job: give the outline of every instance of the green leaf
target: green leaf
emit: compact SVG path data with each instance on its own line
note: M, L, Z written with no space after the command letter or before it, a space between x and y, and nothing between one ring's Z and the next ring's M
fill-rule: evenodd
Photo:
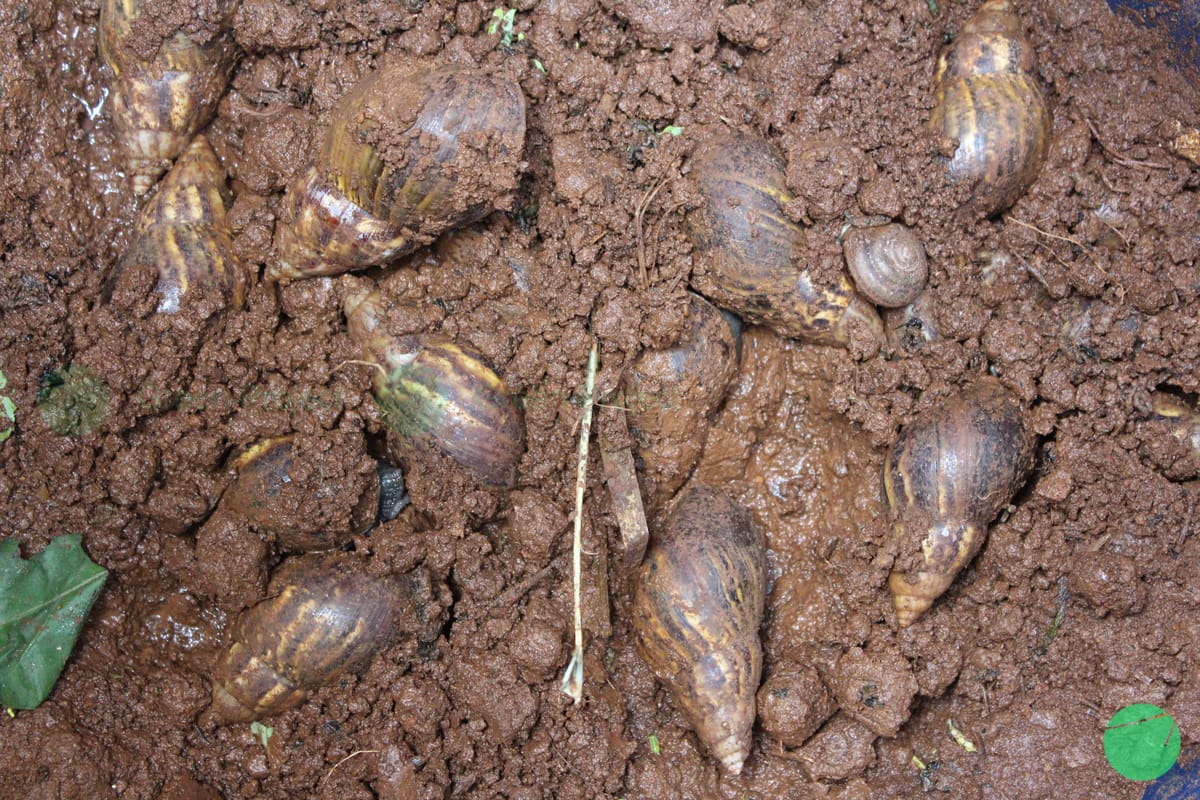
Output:
M34 709L49 695L70 654L82 625L109 573L90 560L82 548L79 534L57 536L41 553L28 560L21 560L17 543L13 538L0 542L0 704L19 709Z
M258 738L263 749L269 749L269 742L274 732L274 728L266 725L258 721L253 721L250 726L251 734Z

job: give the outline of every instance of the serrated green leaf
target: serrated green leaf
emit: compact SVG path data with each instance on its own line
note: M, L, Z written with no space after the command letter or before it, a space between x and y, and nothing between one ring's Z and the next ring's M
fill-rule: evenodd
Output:
M21 560L17 542L11 539L0 542L0 704L19 709L34 709L49 695L71 652L78 634L108 575L108 571L90 560L82 548L79 534L58 536L39 554L27 560Z

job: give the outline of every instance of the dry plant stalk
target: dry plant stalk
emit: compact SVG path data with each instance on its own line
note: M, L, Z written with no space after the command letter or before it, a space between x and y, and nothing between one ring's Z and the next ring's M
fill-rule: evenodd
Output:
M621 565L627 571L632 571L640 564L645 552L649 536L642 497L636 474L636 465L630 446L614 447L614 440L627 442L630 438L624 405L624 396L619 396L617 402L618 407L601 407L599 441L602 461L612 503L622 538Z
M598 345L594 342L589 355L583 399L583 412L578 453L574 525L573 562L574 652L563 676L560 689L577 703L581 700L583 684L583 636L581 602L581 588L582 520L587 468L588 450L594 402L595 378L598 366Z

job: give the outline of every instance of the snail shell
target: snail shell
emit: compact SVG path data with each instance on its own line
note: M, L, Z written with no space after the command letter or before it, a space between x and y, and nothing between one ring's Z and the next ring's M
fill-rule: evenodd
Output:
M125 270L141 266L150 266L158 272L157 290L161 297L157 312L169 314L177 313L194 297L215 303L219 307L242 308L246 287L246 270L234 256L223 195L225 175L205 136L197 136L167 175L157 193L141 214L130 244L114 272L113 281L117 281Z
M512 80L456 66L414 73L403 64L377 70L360 80L334 107L331 123L312 167L289 188L277 241L279 262L268 267L267 279L282 280L332 274L379 265L428 244L444 231L476 221L492 211L500 198L516 189L525 135L525 98Z
M932 131L950 147L957 143L947 167L951 180L969 184L972 188L968 206L989 217L1014 203L1035 180L1048 153L1051 125L1048 105L1036 77L1036 57L1031 43L1023 35L1021 23L1006 0L987 0L965 24L955 41L940 55L936 76L936 104L931 120Z
M901 628L914 623L946 589L982 546L989 522L1009 503L1032 469L1035 440L1019 400L993 378L982 378L966 390L924 413L904 428L885 462L884 483L893 521L892 530L903 560L905 545L921 536L921 550L912 561L917 565L914 571L894 570L888 582Z
M243 613L232 629L230 642L218 657L213 673L213 709L227 721L249 721L285 711L302 703L309 692L345 673L355 673L367 666L376 652L392 644L404 630L401 618L409 616L416 606L416 583L423 575L374 577L365 572L363 559L345 552L298 556L285 561L272 577L267 598Z
M517 465L524 450L524 420L521 412L498 376L475 354L447 339L433 336L390 336L383 330L380 293L352 288L343 301L350 334L362 347L365 360L377 366L374 377L374 394L387 425L411 447L432 447L447 455L481 481L494 486L512 486L516 478Z
M222 496L220 507L255 525L259 530L274 532L281 548L293 551L332 549L344 545L355 535L366 531L375 523L380 501L380 479L370 459L364 455L358 471L332 479L326 476L321 463L297 463L294 436L283 436L263 440L253 445L235 459L232 465L237 471L237 477ZM311 510L318 492L322 495L323 506L340 506L344 509L340 517L333 519L313 514Z
M706 202L688 216L688 229L695 251L706 269L694 276L693 285L702 294L752 322L768 325L782 335L820 344L850 345L855 328L869 351L876 350L883 338L882 324L875 308L857 293L843 274L834 286L815 286L808 272L798 263L803 255L803 231L785 216L782 207L791 199L785 188L784 163L771 145L761 138L744 134L711 137L698 147L693 160L694 174Z
M208 122L227 86L238 52L228 25L208 41L199 42L180 30L163 40L155 57L148 61L139 59L127 43L148 0L104 0L100 9L99 45L100 55L117 77L112 93L112 111L118 139L126 153L132 188L137 196L146 193L171 163L184 149L197 131ZM221 0L225 21L232 16L236 3Z
M1138 452L1171 481L1186 481L1194 479L1200 471L1200 415L1184 400L1176 395L1160 391L1153 391L1150 396L1150 412L1144 420L1140 420L1134 424L1134 430L1141 441Z
M702 452L708 428L731 386L738 370L740 331L736 333L722 313L698 295L690 294L689 298L688 327L681 339L672 348L646 351L639 356L624 376L625 399L632 433L639 444L639 453L655 506L664 502L680 488L690 475Z
M750 748L756 709L756 695L762 671L762 653L758 632L765 606L765 546L760 534L753 528L747 512L724 494L700 485L684 491L662 530L656 533L637 577L633 607L633 626L640 654L653 673L668 686L675 703L708 751L732 774L739 775Z
M848 269L859 291L877 305L887 308L896 308L908 305L920 295L928 279L928 266L923 246L915 234L907 227L894 223L868 228L852 228L842 240Z

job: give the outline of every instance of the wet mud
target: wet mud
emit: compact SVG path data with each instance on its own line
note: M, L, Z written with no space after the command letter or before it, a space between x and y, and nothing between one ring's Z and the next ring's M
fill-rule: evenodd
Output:
M243 0L223 22L216 2L189 28L200 37L228 25L239 60L204 132L223 170L229 259L245 272L244 301L206 285L176 314L162 313L154 262L138 239L143 199L132 194L112 116L113 75L97 55L99 3L33 0L0 9L0 366L16 409L12 434L0 444L0 534L33 555L59 533L82 532L85 550L112 574L52 695L39 709L0 715L6 798L744 798L1139 798L1144 786L1118 777L1100 749L1105 722L1126 703L1155 703L1173 714L1190 753L1200 737L1200 416L1200 172L1185 134L1200 127L1200 81L1166 59L1162 35L1111 13L1103 2L1017 2L1053 116L1047 161L1029 190L992 219L961 211L965 189L946 180L941 143L929 131L937 56L975 8L965 1L683 3L672 0L521 0L496 16L490 3ZM577 705L558 688L572 650L571 539L583 376L593 341L600 344L599 402L631 409L623 445L636 453L652 536L675 490L689 480L720 488L747 508L768 549L763 671L750 753L740 776L723 775L636 651L630 619L634 574L622 568L617 513L596 446L591 449L583 516L584 693ZM280 283L268 282L291 185L306 172L338 101L367 72L395 63L473 65L517 82L527 102L525 142L515 188L478 150L461 186L465 194L495 192L496 211L383 269ZM817 286L833 286L844 269L842 236L851 228L892 220L914 230L928 255L928 287L911 307L881 311L886 336L876 347L803 344L757 326L713 333L712 352L740 352L740 367L704 375L661 356L697 329L688 288L704 275L686 220L705 201L692 175L692 154L714 129L760 134L784 157L788 219L804 229L801 257ZM990 525L982 550L919 621L899 629L887 578L911 553L892 537L882 477L885 456L905 424L986 374L1018 399L1037 438L1033 474ZM263 720L274 730L265 747L247 723L226 724L210 707L214 666L243 613L267 597L272 573L298 550L344 549L374 575L424 575L418 637L384 642L367 665L333 675L295 708ZM512 488L483 484L442 449L399 447L372 395L373 368L347 332L342 300L367 281L380 290L391 335L441 335L469 348L499 376L522 409L526 440ZM251 495L238 481L254 444L289 435L289 479ZM379 460L403 466L410 503L393 519L371 520ZM129 49L145 57L182 20L163 8L143 21ZM712 384L731 384L723 402L712 403Z

